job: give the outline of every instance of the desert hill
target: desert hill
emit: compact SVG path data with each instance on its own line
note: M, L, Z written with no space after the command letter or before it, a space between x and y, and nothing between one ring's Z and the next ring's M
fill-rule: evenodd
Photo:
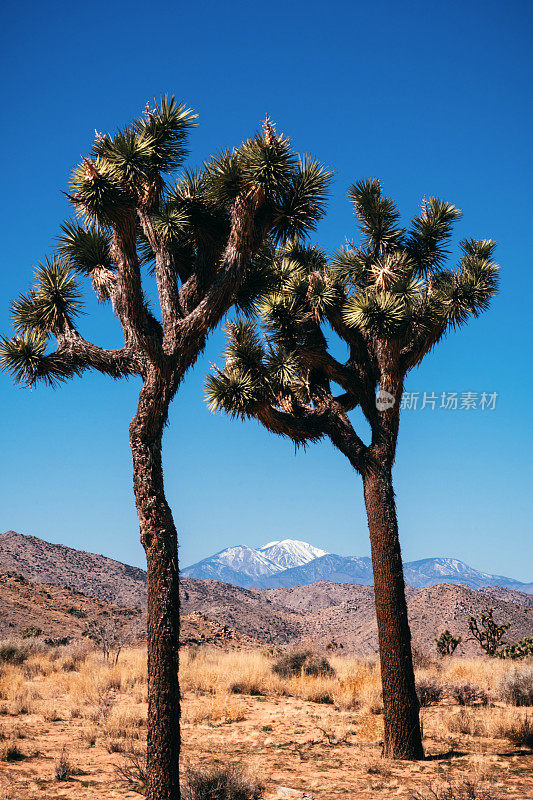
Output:
M127 565L104 556L74 549L63 545L46 542L36 537L9 531L0 535L0 572L15 572L36 583L47 583L65 587L70 587L85 594L122 605L137 608L146 607L146 572L140 568Z
M181 582L182 616L182 641L193 643L211 642L228 646L244 646L258 642L284 647L305 641L324 648L334 640L347 652L364 654L377 651L377 634L372 586L324 581L290 588L248 589L219 581L183 578ZM33 626L48 632L48 636L80 636L90 616L98 616L113 602L126 613L139 612L146 605L146 575L144 571L105 557L46 542L10 531L0 536L0 572L16 572L23 576L25 582L7 575L0 580L0 637ZM479 588L444 583L416 588L406 587L414 645L422 650L434 650L434 637L446 628L463 637L462 653L470 654L479 652L476 642L468 641L467 619L488 607L494 607L496 620L512 622L508 640L514 641L533 633L533 595L501 587Z

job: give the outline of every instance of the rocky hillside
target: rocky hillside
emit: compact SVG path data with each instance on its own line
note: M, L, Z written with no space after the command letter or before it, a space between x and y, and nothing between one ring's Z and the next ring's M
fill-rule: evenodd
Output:
M9 531L0 535L0 572L15 572L36 583L46 583L69 587L88 595L125 606L143 608L146 604L146 574L142 569L124 564L104 556L74 549L63 545L46 542L36 537Z

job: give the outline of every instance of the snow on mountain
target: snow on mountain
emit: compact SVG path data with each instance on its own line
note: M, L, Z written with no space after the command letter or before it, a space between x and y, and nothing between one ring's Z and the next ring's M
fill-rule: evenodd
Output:
M268 559L276 564L283 569L288 569L301 566L315 559L328 554L326 551L299 540L285 539L283 540L270 542L259 548L259 552L263 553Z
M261 585L261 579L274 573L282 571L282 568L257 550L243 545L239 545L225 549L216 554L188 567L181 572L182 576L202 579L219 580L248 588Z
M286 588L305 585L320 581L339 583L369 585L373 583L372 566L369 558L336 555L298 540L285 539L270 542L257 549L242 545L228 548L183 570L182 577L217 580L246 588ZM445 583L466 585L474 589L497 586L533 594L533 583L522 583L513 579L476 570L458 559L440 557L404 563L405 582L412 587L424 587Z

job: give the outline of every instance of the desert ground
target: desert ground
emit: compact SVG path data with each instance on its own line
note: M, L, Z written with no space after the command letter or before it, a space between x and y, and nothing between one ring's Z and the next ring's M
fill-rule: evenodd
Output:
M183 771L204 766L235 764L264 786L264 798L308 796L320 800L429 796L428 792L473 781L479 795L494 798L533 798L533 715L529 707L517 704L533 702L533 665L492 659L438 658L419 657L417 676L424 703L422 715L426 761L417 763L392 762L381 758L382 710L377 660L327 655L335 674L282 676L272 670L280 653L258 650L227 650L192 647L181 653ZM145 651L141 648L124 650L115 666L105 663L89 642L65 647L40 647L21 661L9 651L0 671L0 798L4 800L136 798L142 795L142 751L146 736L146 682Z

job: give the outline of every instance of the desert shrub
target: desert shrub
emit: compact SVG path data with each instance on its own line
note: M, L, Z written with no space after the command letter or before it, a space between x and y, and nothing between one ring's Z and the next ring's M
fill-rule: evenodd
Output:
M27 757L20 749L17 744L13 742L9 742L2 747L0 751L0 760L6 762L15 762L23 760Z
M322 704L326 704L333 705L335 701L332 693L326 690L320 689L315 690L307 694L306 699L311 702Z
M63 747L59 758L56 763L55 768L55 776L57 781L69 781L73 773L71 765L67 755L65 747Z
M115 765L115 770L119 779L131 790L140 794L144 794L147 776L146 771L146 758L145 754L133 749L124 754L122 762Z
M18 665L23 664L26 659L30 656L32 650L29 644L25 643L20 643L13 641L5 641L0 644L0 662Z
M442 686L429 678L421 678L416 683L416 689L420 705L420 706L425 707L437 704L441 699L443 692Z
M488 697L485 691L477 685L466 682L466 683L457 684L450 686L450 693L452 697L459 706L487 705L488 701Z
M533 706L533 667L520 670L515 669L510 673L500 682L499 689L499 693L502 700L507 703L514 706Z
M333 676L335 671L326 658L315 655L309 650L285 652L274 664L272 668L273 672L278 676L288 678L303 674L311 676Z
M447 785L440 788L428 787L425 792L413 794L409 800L503 800L502 796L494 794L478 787L473 783L468 781L461 784L448 783Z
M533 719L527 716L521 719L514 719L511 723L501 724L497 731L497 735L508 740L517 746L522 747L533 748Z
M263 795L263 786L247 777L235 767L230 766L218 767L196 770L187 772L184 796L185 800L257 800Z

